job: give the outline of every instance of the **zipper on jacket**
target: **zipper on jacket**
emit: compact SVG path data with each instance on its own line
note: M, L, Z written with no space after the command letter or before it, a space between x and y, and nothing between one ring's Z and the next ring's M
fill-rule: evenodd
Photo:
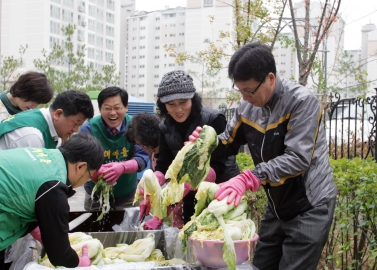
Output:
M261 153L260 153L262 161L265 162L263 158L263 148L265 139L265 135L264 133L261 149ZM267 105L266 107L268 108L269 114L269 118L271 115L271 111L269 107Z
M268 193L268 197L269 197L272 203L273 209L275 213L275 215L276 215L278 219L280 219L279 215L277 213L275 205L273 200L272 199L271 195L270 194L270 189L267 189Z

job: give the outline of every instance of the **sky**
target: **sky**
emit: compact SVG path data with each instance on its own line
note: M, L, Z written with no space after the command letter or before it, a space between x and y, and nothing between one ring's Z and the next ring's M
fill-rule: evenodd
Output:
M377 26L377 0L341 0L340 13L342 17L345 21L344 46L346 50L357 49L361 48L361 30L362 26L366 24L373 23ZM136 0L136 10L152 11L155 10L164 9L166 5L171 8L175 8L177 6L186 6L186 0Z

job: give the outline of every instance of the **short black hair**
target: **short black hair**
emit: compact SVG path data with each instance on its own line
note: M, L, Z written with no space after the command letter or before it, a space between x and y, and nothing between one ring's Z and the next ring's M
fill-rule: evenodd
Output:
M273 73L276 77L276 69L275 60L270 48L266 45L258 41L256 41L245 45L236 50L230 60L228 68L228 74L229 78L235 82L240 81L247 81L251 79L261 82L265 80L266 76L270 73Z
M195 93L192 99L191 98L192 102L191 115L196 119L200 117L201 113L202 105L202 100L198 93ZM169 115L167 110L166 108L166 104L161 102L159 98L156 103L157 108L157 112L159 116L163 119L167 117Z
M98 106L101 107L103 103L107 98L112 97L119 95L120 95L122 102L122 104L126 107L128 104L128 95L127 91L119 87L113 86L112 86L104 89L100 92L97 99L98 103Z
M148 146L149 147L154 148L158 147L159 143L160 132L159 125L160 121L158 117L155 115L147 113L139 113L134 115L131 120L126 131L125 135L128 141L135 144L135 139L144 146Z
M29 72L22 74L14 84L10 87L10 93L13 97L22 99L26 101L31 101L35 102L39 104L45 104L51 101L53 97L54 93L52 88L45 74L33 71L29 71Z
M76 90L68 90L57 95L50 107L51 111L55 111L58 109L62 109L65 117L73 115L78 115L76 114L81 113L87 118L92 118L94 114L94 111L91 99L87 94Z
M101 144L99 140L94 137L90 134L85 132L81 132L73 136L58 148L62 153L67 162L72 163L83 162L87 162L89 170L98 170L102 165L104 161L104 151Z

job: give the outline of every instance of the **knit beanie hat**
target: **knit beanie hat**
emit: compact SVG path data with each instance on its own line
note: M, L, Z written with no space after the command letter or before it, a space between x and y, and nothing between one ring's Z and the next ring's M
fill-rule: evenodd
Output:
M193 98L196 90L193 84L193 80L191 76L181 70L175 70L165 74L162 79L159 85L157 95L161 102L164 103L171 102L169 101L180 99L189 99Z

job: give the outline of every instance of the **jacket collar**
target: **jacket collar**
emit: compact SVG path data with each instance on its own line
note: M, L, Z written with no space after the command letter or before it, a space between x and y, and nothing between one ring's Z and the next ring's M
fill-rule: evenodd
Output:
M278 101L282 91L282 82L279 76L277 74L276 77L276 81L275 88L269 100L265 105L264 107L268 108L272 111L273 110L275 106Z

